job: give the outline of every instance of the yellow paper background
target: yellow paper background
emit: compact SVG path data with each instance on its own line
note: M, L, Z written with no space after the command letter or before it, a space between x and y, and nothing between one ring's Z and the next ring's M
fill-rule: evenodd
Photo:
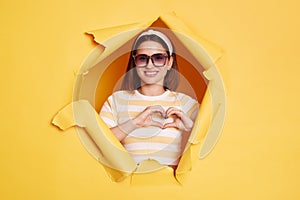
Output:
M0 151L1 158L0 175L1 179L0 192L1 199L299 199L300 169L300 144L299 111L300 93L299 70L300 63L299 52L300 40L299 3L293 0L281 1L236 1L232 0L206 1L176 1L172 0L144 2L131 0L127 1L59 1L13 1L0 2L1 40L0 56L1 76L1 136ZM226 121L220 140L208 157L195 163L191 174L184 186L129 186L111 182L102 168L84 149L74 128L62 133L49 123L57 110L71 101L76 72L81 63L94 47L91 39L84 32L126 23L133 23L144 17L154 17L172 10L193 30L222 47L227 52L219 64L219 71L223 78L227 93Z

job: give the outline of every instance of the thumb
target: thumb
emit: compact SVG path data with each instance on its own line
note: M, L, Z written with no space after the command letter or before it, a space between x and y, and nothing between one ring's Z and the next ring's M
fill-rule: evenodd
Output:
M170 122L172 123L168 123L164 124L163 128L178 128L176 123L174 122Z

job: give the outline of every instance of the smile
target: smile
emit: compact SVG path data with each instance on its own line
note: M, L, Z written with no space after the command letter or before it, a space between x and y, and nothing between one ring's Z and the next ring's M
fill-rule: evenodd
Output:
M152 77L158 74L158 71L146 71L143 73L147 76Z

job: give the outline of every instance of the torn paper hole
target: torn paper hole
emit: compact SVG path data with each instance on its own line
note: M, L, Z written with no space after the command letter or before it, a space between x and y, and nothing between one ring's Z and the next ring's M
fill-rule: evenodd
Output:
M185 177L192 168L192 162L196 161L197 157L193 156L200 153L202 157L208 154L215 144L219 136L224 119L225 109L225 97L223 84L217 70L208 70L213 74L212 78L209 82L202 76L203 72L209 69L215 68L214 62L200 43L195 41L190 33L185 33L185 27L176 26L176 17L170 15L166 15L157 19L150 24L144 23L145 27L137 27L133 29L130 27L104 42L105 49L96 47L84 62L76 80L73 103L69 105L59 112L54 118L53 123L63 129L73 126L77 126L80 138L86 148L104 167L110 176L114 181L121 181L130 178L132 184L143 184L143 175L155 178L157 174L168 174L166 181L182 183ZM179 89L186 93L196 98L201 105L193 130L188 141L188 144L181 158L174 177L173 168L168 167L151 160L143 162L139 165L136 164L122 145L112 134L108 127L101 119L98 114L100 107L111 93L119 88L119 84L126 69L124 65L128 59L129 52L135 35L149 26L158 26L165 28L173 42L178 56L179 68L181 75L181 85ZM94 34L96 41L98 32L97 30ZM172 30L175 26L177 30ZM217 90L214 88L222 88Z

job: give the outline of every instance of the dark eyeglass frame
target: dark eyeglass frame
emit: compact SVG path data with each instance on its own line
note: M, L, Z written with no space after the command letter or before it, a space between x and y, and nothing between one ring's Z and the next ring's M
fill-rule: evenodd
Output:
M133 55L133 58L135 66L139 68L143 68L147 66L149 63L150 58L151 60L151 61L153 65L153 66L158 67L164 67L166 63L167 59L169 59L170 56L166 53L155 53L150 56L146 54L139 54ZM136 57L138 57L139 56L145 56L147 59L145 65L137 65L136 61ZM156 65L158 64L154 62L156 62L154 57L156 56L161 56L165 58L164 62L162 62L164 63L160 65Z

